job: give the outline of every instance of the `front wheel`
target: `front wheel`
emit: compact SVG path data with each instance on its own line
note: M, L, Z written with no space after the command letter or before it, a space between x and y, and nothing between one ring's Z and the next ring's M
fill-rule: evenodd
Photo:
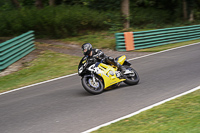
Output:
M124 82L129 85L134 85L138 84L138 83L140 79L138 74L134 69L129 66L125 66L127 71L128 69L129 71L129 73L128 74L124 74L126 80Z
M90 75L85 75L82 79L82 84L85 90L90 93L93 94L99 94L103 92L104 88L103 84L100 80L95 77L95 81L94 81L92 76Z

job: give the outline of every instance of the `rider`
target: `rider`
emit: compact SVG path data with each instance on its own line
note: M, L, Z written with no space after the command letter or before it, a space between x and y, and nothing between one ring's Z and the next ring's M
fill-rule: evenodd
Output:
M119 63L120 62L115 61L113 57L107 56L100 50L98 49L92 49L92 45L89 43L84 43L82 46L82 50L85 56L87 55L92 58L94 58L98 60L105 59L104 61L109 64L115 65L116 66L120 69L122 73L125 73L126 70L124 66Z

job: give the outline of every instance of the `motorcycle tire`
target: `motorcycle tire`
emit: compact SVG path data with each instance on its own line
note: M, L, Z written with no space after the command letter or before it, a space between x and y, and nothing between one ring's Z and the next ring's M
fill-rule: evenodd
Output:
M96 87L93 86L93 84L92 86L90 82L92 82L91 79L92 81L92 76L88 75L85 75L82 79L82 84L85 90L90 93L96 95L102 93L104 89L103 82L102 84L101 80L97 80L96 82L98 86Z
M130 69L129 70L134 72L134 75L130 74L126 74L125 77L126 80L123 82L129 85L134 85L138 84L140 79L138 74L133 68L129 66L125 66L126 69Z

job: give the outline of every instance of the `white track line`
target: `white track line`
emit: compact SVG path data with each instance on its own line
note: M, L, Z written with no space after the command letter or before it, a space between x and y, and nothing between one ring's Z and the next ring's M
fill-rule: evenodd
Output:
M12 90L1 93L0 94L1 95L5 94L16 91L21 90L26 88L31 87L42 84L46 83L57 80L65 78L76 75L78 73L73 73L75 74L72 74L60 77L53 79L41 82L30 85L19 88Z
M77 75L77 73L73 73L73 74L68 75L53 79L42 82L41 82L34 84L30 85L15 89L1 93L0 94L1 95L9 93L20 90L30 87L31 87L45 83L46 83L57 80L69 77L76 75ZM130 59L129 60L129 61L138 59L154 55L165 52L181 48L190 46L200 44L200 43L193 43L195 44L191 44L183 46L170 49L154 53L138 57L137 57Z
M188 91L175 96L159 102L144 108L128 115L122 117L117 119L104 124L98 126L83 132L81 133L89 133L93 131L98 130L99 128L107 126L111 124L127 118L129 118L142 112L152 108L156 106L160 105L174 99L190 93L195 91L199 89L200 89L200 86L197 87Z

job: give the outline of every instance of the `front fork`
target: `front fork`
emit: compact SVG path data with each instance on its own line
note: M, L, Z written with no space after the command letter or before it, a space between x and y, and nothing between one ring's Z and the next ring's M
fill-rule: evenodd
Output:
M93 82L94 83L96 84L98 82L98 78L96 78L95 74L93 72L91 73Z

